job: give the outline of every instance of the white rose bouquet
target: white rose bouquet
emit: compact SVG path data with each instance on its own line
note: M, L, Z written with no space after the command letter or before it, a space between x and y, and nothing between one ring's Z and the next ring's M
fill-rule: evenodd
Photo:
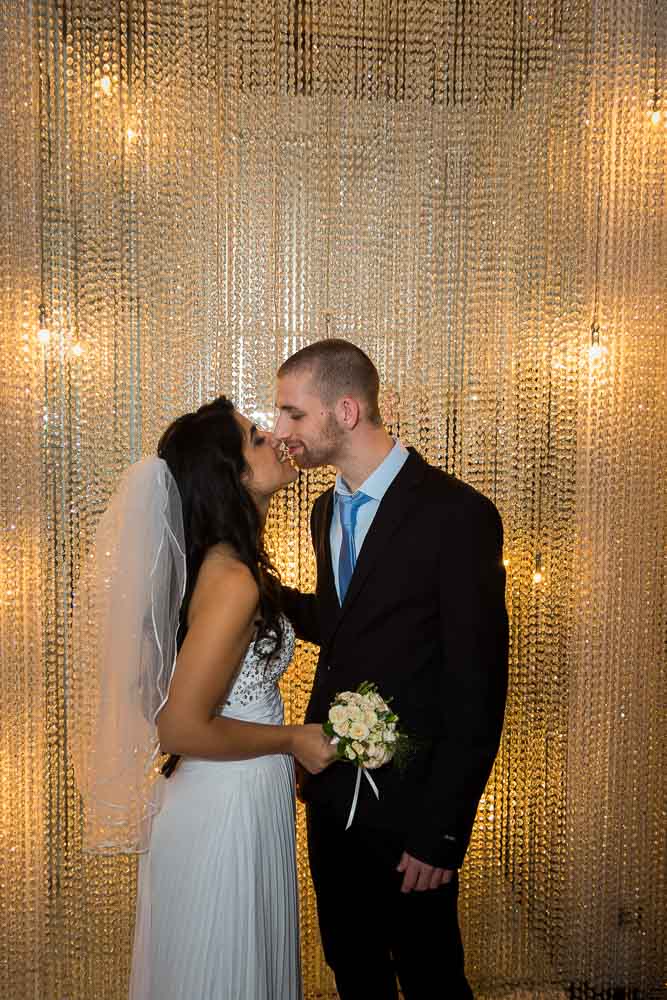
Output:
M337 759L355 764L358 768L356 786L346 829L351 825L356 810L362 773L364 773L375 795L379 800L379 791L368 771L378 768L394 760L399 767L403 766L411 755L412 744L408 736L398 729L399 720L386 701L380 696L374 683L364 680L355 691L344 691L337 694L331 706L323 729L336 747Z

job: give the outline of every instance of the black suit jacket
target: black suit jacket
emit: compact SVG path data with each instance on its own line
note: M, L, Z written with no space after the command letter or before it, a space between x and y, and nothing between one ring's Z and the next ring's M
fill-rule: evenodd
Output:
M364 780L354 822L402 834L406 852L434 866L457 867L463 862L475 815L498 748L503 720L507 683L508 625L504 599L505 573L502 558L502 522L494 505L470 486L429 465L411 448L409 457L384 496L362 546L344 603L340 608L333 577L329 539L333 500L332 488L316 499L311 516L311 532L317 560L317 593L309 596L284 587L284 605L299 637L320 645L319 659L306 716L307 722L324 722L336 693L356 688L362 680L376 681L381 696L390 698L403 730L420 742L421 751L403 773L392 763L372 772L380 793L379 803ZM309 776L302 793L309 803L326 805L340 821L342 834L354 789L354 767L339 761L317 776Z

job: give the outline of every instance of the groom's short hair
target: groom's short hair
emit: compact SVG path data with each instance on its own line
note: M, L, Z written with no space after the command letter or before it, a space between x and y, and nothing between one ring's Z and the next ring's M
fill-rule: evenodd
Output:
M371 423L382 424L378 402L379 390L379 376L374 364L362 350L353 344L341 339L331 338L310 344L286 359L278 371L278 377L308 372L321 399L327 406L333 406L337 400L346 395L358 396L366 405L366 417Z

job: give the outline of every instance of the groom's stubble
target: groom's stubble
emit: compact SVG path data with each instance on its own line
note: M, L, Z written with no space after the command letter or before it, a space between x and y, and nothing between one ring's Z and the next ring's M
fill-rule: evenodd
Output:
M306 469L337 465L344 442L344 432L338 424L333 411L327 411L318 432L309 436L309 440L300 439L301 449L293 455L293 461L299 468Z

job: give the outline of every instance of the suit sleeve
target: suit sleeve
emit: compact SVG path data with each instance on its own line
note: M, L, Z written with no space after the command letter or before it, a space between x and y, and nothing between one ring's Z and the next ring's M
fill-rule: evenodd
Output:
M308 594L300 592L296 589L282 586L282 604L284 612L291 622L298 638L312 643L320 646L320 624L316 594ZM317 505L316 501L311 512L310 522L311 538L314 539L314 529Z
M315 594L306 594L292 588L282 586L282 601L283 611L292 624L298 638L319 645L320 643L320 629L317 608L317 598Z
M478 805L499 747L507 692L508 656L508 622L505 604L505 572L502 560L502 523L494 504L475 492L461 498L455 515L445 519L439 573L442 667L438 692L442 709L442 732L433 749L430 773L423 798L408 835L406 851L418 859L438 867L453 868L461 866L469 842Z

